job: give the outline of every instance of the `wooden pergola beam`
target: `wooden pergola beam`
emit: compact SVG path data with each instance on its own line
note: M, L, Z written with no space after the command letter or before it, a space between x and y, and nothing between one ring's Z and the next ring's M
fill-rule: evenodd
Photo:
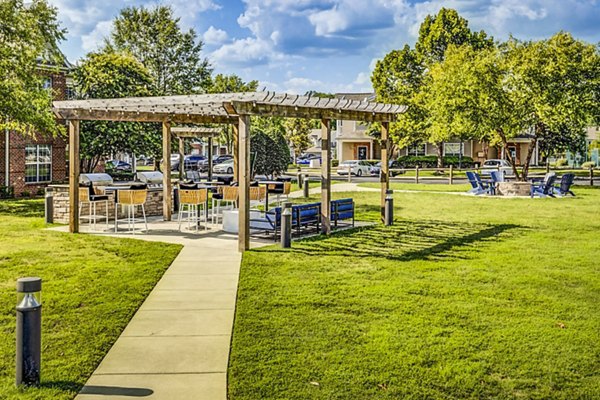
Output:
M239 153L238 157L239 161L239 208L238 245L240 253L250 249L250 228L249 224L250 212L250 200L249 196L250 174L250 116L239 116L239 145L238 149Z
M106 121L129 122L162 122L168 120L174 123L211 124L231 124L236 122L238 118L227 116L174 114L168 113L138 113L133 111L91 110L76 109L72 110L65 110L55 111L56 115L61 118L71 120L93 120Z
M162 123L162 140L163 162L162 169L163 167L163 217L164 221L171 221L172 215L172 200L171 196L172 192L171 175L171 124L168 120Z
M381 167L380 172L381 194L381 199L380 203L381 209L381 218L383 222L385 219L385 200L387 191L389 188L389 158L390 152L389 129L389 123L385 122L381 124Z
M322 136L321 145L322 153L321 158L322 162L321 167L321 233L328 235L331 233L331 154L331 120L321 119L321 126Z

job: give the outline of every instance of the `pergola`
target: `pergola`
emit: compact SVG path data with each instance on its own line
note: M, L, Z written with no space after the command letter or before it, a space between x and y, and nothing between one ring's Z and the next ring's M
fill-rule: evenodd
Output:
M213 139L220 134L221 130L219 128L203 127L196 127L183 126L179 127L172 127L171 132L179 139L179 155L180 159L179 168L179 175L181 180L185 173L184 162L185 152L184 139L189 138L207 138L208 142L208 176L210 181L212 178L213 156Z
M265 92L255 93L235 93L156 97L62 101L53 102L53 110L58 117L67 120L69 125L70 201L70 232L79 232L78 200L79 164L79 121L84 120L100 120L162 123L163 151L163 216L165 221L171 220L172 188L170 173L171 167L170 163L171 141L174 128L171 124L229 124L233 125L234 147L234 172L239 184L239 251L249 250L249 229L250 141L250 117L255 116L317 119L321 120L322 138L321 192L321 219L322 233L329 234L331 230L330 219L331 179L331 120L350 120L381 123L382 166L381 171L381 209L383 213L386 192L389 186L388 168L389 164L389 123L406 110L404 106L336 98L332 99Z

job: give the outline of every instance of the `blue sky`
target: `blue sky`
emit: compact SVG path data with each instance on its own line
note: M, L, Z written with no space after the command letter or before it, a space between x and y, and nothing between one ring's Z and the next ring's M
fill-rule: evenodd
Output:
M75 62L89 51L95 50L111 29L112 21L122 7L129 6L170 4L186 30L192 27L205 42L204 53L211 61L216 73L235 73L246 80L257 79L266 89L302 94L308 90L328 92L351 92L371 90L369 77L375 61L390 51L402 47L405 43L414 44L420 23L427 14L434 14L442 7L453 8L469 20L472 30L484 30L498 39L506 39L510 33L521 39L537 39L547 37L560 30L571 31L576 37L595 43L600 41L600 0L455 0L451 1L377 0L173 0L167 1L125 0L49 0L59 11L59 17L69 33L62 47L71 62Z

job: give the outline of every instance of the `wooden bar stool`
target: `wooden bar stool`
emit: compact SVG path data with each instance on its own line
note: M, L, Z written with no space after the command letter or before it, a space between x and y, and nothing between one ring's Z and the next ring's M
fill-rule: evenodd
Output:
M219 217L222 217L221 208L222 203L226 207L237 208L238 201L239 197L239 188L236 186L227 186L219 188L220 196L216 197L213 194L212 207L212 223L218 222Z

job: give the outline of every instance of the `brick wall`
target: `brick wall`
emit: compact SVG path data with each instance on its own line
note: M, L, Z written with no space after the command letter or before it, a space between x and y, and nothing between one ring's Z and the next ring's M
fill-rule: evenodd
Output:
M53 137L53 136L41 133L36 133L35 135L27 136L13 132L9 132L9 142L10 146L9 155L10 168L9 166L10 178L8 185L5 181L6 160L5 157L5 132L1 132L0 139L0 185L7 186L13 186L15 195L18 196L25 192L35 194L43 189L49 183L25 183L25 147L28 145L50 145L52 150L52 171L51 176L52 182L63 182L67 179L66 154L66 146L67 140L66 136ZM52 77L52 89L55 100L62 100L66 99L67 86L65 73L49 73L45 75Z

